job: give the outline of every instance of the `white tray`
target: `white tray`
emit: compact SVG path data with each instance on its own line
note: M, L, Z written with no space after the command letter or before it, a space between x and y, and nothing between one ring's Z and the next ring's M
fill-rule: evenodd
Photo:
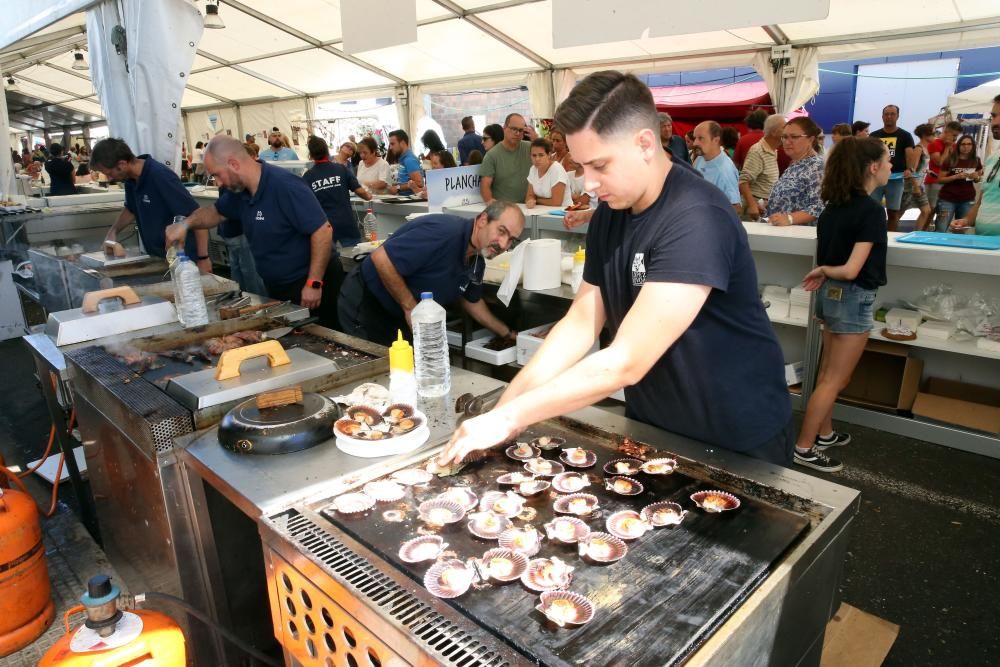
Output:
M485 348L484 345L494 337L490 336L485 338L475 340L466 344L465 349L465 357L485 362L490 364L499 366L509 364L515 362L517 358L517 346L515 345L503 350L497 351Z
M364 458L375 458L398 455L411 452L417 449L428 441L430 436L429 428L425 425L403 436L399 436L381 441L365 441L351 440L337 436L335 441L336 447L341 451L352 456Z

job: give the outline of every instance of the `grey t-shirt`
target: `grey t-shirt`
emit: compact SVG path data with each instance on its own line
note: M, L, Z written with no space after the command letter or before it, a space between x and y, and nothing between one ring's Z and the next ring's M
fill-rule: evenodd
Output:
M502 143L496 145L488 151L480 167L480 176L493 178L491 189L494 198L514 203L523 203L526 197L527 185L527 177L532 165L530 155L530 142L521 141L515 151L508 150Z

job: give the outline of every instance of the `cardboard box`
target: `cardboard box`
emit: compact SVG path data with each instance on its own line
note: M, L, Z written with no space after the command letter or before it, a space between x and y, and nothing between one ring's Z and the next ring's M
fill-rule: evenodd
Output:
M517 355L516 359L518 364L523 366L527 364L536 351L540 348L545 339L534 334L549 331L558 322L554 322L535 327L519 332L517 336ZM588 354L595 352L599 349L599 340L595 342Z
M834 617L829 621L826 630L820 667L880 667L887 656L899 633L900 626L842 603Z
M912 409L915 415L986 432L996 435L1000 433L1000 389L989 388L940 378L928 378L921 391L917 395Z
M910 348L904 345L876 340L869 340L849 384L841 393L839 398L843 401L881 410L906 412L912 409L919 388L923 367L923 360L910 356Z

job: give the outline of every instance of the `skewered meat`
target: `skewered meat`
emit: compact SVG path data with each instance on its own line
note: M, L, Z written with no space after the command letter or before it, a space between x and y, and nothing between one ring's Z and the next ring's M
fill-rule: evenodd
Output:
M238 338L246 343L256 343L261 342L263 335L261 331L255 330L248 330L246 331L242 331L235 333L232 337Z
M227 350L239 348L246 344L245 341L234 335L217 338L208 339L205 343L205 348L208 353L214 355L220 355Z

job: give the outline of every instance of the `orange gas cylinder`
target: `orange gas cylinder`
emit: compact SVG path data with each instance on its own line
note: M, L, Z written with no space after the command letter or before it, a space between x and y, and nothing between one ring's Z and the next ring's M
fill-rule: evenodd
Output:
M34 500L24 492L8 489L0 489L0 657L8 655L30 644L48 628L54 617L54 608L45 558L38 512Z
M105 637L85 626L65 635L51 647L40 662L38 667L91 667L98 665L105 667L186 667L186 653L184 637L181 629L168 615L148 610L125 611L111 634Z

